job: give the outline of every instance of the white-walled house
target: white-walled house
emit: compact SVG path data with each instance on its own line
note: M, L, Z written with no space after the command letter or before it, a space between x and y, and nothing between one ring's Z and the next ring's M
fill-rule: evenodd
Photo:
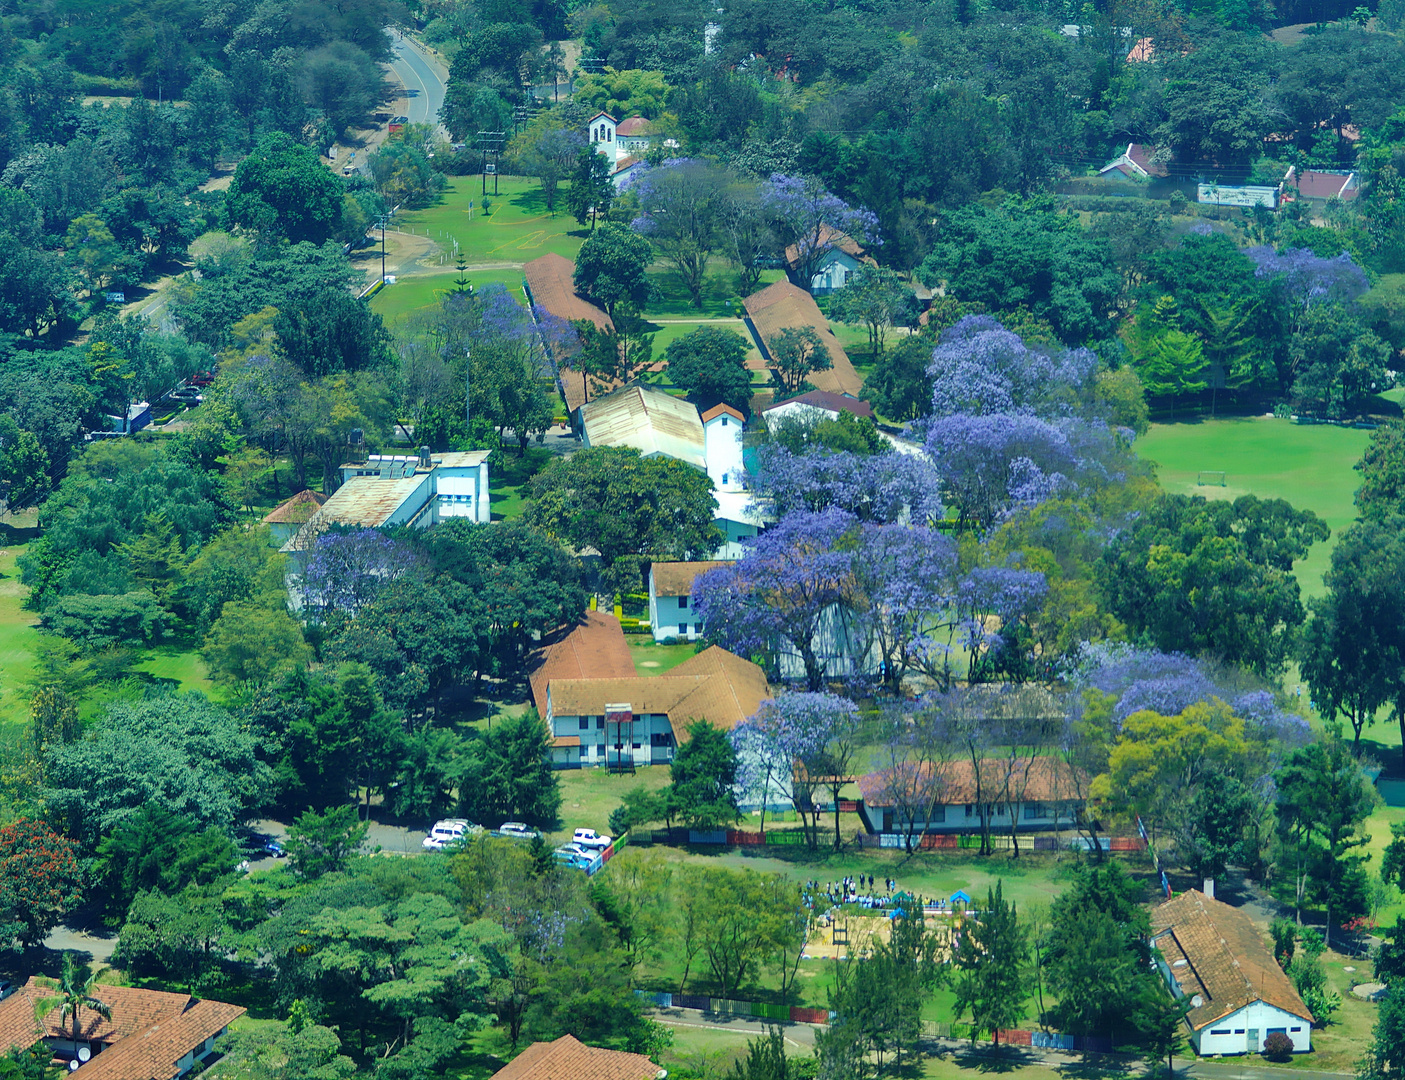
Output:
M704 456L707 471L717 491L744 491L743 438L746 420L739 411L726 404L720 404L700 414L704 433Z
M824 224L817 234L818 246L824 250L815 264L808 286L810 293L819 295L830 293L847 285L849 279L859 267L874 260L865 258L863 249L853 238ZM793 244L786 249L786 261L794 276L801 253L799 246ZM796 281L801 287L807 284L802 281Z
M930 766L906 773L885 769L862 776L857 783L863 798L858 811L868 833L975 833L985 824L993 831L1008 833L1013 823L1018 831L1039 831L1070 827L1085 806L1079 792L1085 789L1066 762L1054 756L980 759L979 776L969 759L944 763L934 783Z
M730 730L753 713L772 694L762 670L756 665L716 646L694 656L662 675L638 676L618 621L612 616L590 611L582 624L542 649L530 678L534 704L550 730L552 762L556 768L605 767L629 769L670 762L693 721L704 720L723 731Z
M1157 967L1176 998L1190 997L1192 1006L1186 1016L1193 1046L1200 1055L1260 1053L1268 1036L1280 1032L1291 1040L1294 1052L1310 1051L1313 1017L1256 927L1244 912L1215 899L1211 893L1191 890L1157 907L1151 914Z
M342 484L282 548L293 552L310 550L318 535L331 526L342 525L374 528L403 525L421 529L451 518L463 518L482 523L491 521L490 500L489 451L451 452L433 454L423 448L419 455L370 455L366 461L342 464Z
M693 641L702 635L703 626L692 606L691 596L694 579L704 571L728 564L722 561L698 561L694 562L656 562L652 564L649 577L649 607L650 623L654 640L661 643L670 640Z

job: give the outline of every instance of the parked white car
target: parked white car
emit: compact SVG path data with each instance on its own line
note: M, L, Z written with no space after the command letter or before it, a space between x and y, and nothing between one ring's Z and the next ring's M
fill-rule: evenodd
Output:
M557 853L585 860L593 860L597 857L595 852L575 842L568 842L555 849Z
M422 843L423 849L433 851L442 850L448 845L461 843L468 836L482 832L482 827L471 823L464 819L441 819L435 823Z
M509 821L503 823L498 830L499 835L507 838L530 840L534 839L540 834L523 822Z
M595 830L586 828L576 828L574 832L572 842L586 848L597 850L603 850L611 846L612 840L611 836L598 834Z

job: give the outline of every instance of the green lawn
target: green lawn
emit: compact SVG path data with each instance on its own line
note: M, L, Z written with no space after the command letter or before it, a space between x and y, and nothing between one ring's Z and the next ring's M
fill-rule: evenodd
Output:
M392 327L406 316L437 304L452 290L459 275L452 269L447 272L426 273L400 277L396 282L385 287L371 299L371 306ZM522 272L514 267L504 269L466 271L465 276L477 290L491 283L503 285L521 303Z
M543 447L529 446L523 456L519 457L514 449L504 449L493 459L490 469L490 495L493 520L510 519L521 514L531 491L531 480L551 459L551 452Z
M648 766L639 769L636 774L611 774L599 767L564 770L557 772L562 798L560 813L562 829L546 835L549 842L560 843L569 839L574 828L589 827L603 833L608 832L609 814L621 804L625 793L641 786L653 791L663 788L670 782L671 774L667 767Z
M696 654L696 645L685 643L668 645L656 643L651 634L629 634L626 639L637 673L641 676L658 675L668 671Z
M1141 458L1157 463L1157 476L1166 491L1231 499L1243 494L1284 498L1298 508L1314 510L1332 528L1333 538L1327 544L1316 545L1296 569L1305 598L1323 593L1322 579L1335 538L1355 517L1353 498L1359 479L1353 468L1369 440L1369 431L1322 425L1300 426L1289 421L1260 417L1155 425L1136 445ZM1203 470L1220 470L1226 473L1226 487L1197 486L1197 474Z
M38 635L35 626L38 616L22 607L27 591L19 582L16 561L34 532L33 523L33 513L16 518L7 517L7 522L0 525L0 723L26 722L28 715L28 695L24 682L33 672L34 648Z
M402 212L394 218L398 227L428 237L444 249L448 265L454 263L454 241L458 240L460 256L469 264L501 262L522 264L549 252L573 259L587 234L564 209L563 201L558 198L556 214L547 213L545 200L535 179L502 176L499 180L500 194L487 196L492 204L486 216L482 209L481 176L452 178L435 205L422 209Z

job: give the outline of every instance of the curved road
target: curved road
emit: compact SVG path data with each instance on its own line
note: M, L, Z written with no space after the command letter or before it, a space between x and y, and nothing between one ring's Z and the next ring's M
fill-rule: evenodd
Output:
M440 112L444 102L448 73L439 61L417 41L388 30L394 38L392 45L395 57L390 66L407 90L408 100L406 115L411 123L432 123L438 125L441 134L447 135L440 121Z

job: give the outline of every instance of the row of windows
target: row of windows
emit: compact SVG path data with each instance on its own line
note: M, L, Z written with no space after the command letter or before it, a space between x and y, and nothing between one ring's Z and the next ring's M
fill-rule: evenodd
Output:
M1213 1029L1208 1033L1213 1036L1236 1035L1242 1035L1246 1033L1244 1029ZM1290 1029L1281 1027L1275 1028L1266 1028L1266 1035L1279 1034L1285 1034L1289 1031L1296 1033L1301 1032L1301 1027L1297 1026Z

